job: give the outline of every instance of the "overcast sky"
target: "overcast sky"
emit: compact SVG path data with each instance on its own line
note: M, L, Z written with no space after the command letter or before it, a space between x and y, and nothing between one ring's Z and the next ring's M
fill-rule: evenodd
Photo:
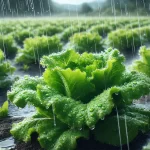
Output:
M99 1L106 1L104 0L52 0L55 2L62 4L80 4L86 2Z

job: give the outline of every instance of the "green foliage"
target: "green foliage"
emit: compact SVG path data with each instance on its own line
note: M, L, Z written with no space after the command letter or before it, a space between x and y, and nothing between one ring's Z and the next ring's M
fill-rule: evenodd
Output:
M6 117L7 117L8 113L8 101L4 102L5 103L1 106L3 107L0 107L0 119Z
M15 29L15 24L8 22L9 23L3 22L1 22L0 25L0 31L2 35L6 35L12 33Z
M102 37L100 36L96 33L88 33L80 32L82 33L77 33L73 35L70 39L70 40L74 47L76 51L79 51L80 53L87 52L96 52L94 53L102 51L104 49L103 47L104 45Z
M57 25L58 26L54 25L56 26L52 25L45 25L47 26L40 27L37 32L38 36L46 35L47 36L52 36L63 31L63 28L62 27Z
M149 41L150 37L150 28L148 27L143 27L141 28L137 28L130 30L125 30L123 29L117 30L108 34L108 40L109 46L111 46L115 48L118 48L120 51L128 53L126 52L135 52L137 49L138 48L142 45Z
M112 31L112 28L110 24L109 25L107 24L101 24L103 25L99 25L93 26L90 30L90 32L93 32L91 33L95 32L99 34L100 36L105 37L106 37L109 32Z
M88 137L88 130L85 129L84 132L82 129L82 131L74 129L69 129L68 126L62 123L57 120L56 119L57 123L56 127L54 124L54 120L51 118L49 118L44 115L37 115L30 118L26 119L22 122L16 125L14 123L13 128L11 131L12 134L19 139L23 139L26 142L32 139L30 135L34 132L37 132L39 135L38 140L42 148L46 148L48 150L56 150L75 149L76 147L76 140L81 137L86 138ZM19 130L23 132L18 132Z
M141 20L139 21L141 22L137 21L139 22L136 21L131 23L127 25L126 26L127 29L131 29L135 28L142 27L149 25L150 21L149 20L145 20L143 19Z
M79 32L86 31L87 27L86 25L84 26L75 26L71 25L71 27L69 27L66 29L64 31L61 36L61 39L66 42L68 41L70 37L74 35L74 34Z
M9 87L12 83L12 78L10 76L15 70L15 68L10 65L10 63L5 61L4 58L4 54L0 49L0 89L5 89Z
M16 60L19 64L20 63L30 64L35 62L39 62L40 58L44 55L46 55L50 54L54 52L58 52L62 50L62 45L58 37L54 36L53 37L41 36L43 37L39 37L29 38L24 41L24 49L20 49L19 52L20 53L16 56Z
M124 145L129 141L127 140L132 141L137 136L139 131L143 133L145 133L149 131L149 126L150 120L149 122L150 116L150 109L149 109L141 104L137 104L135 105L127 106L118 110L118 112L115 112L114 110L114 114L107 117L105 121L99 121L99 123L97 124L94 132L97 140L104 143L108 143L115 146L119 146L120 144L120 137L121 137L121 144ZM121 135L119 138L119 131L118 122L119 120L120 128L120 135ZM117 113L119 114L117 119ZM99 133L101 134L96 134ZM128 136L128 140L127 138Z
M30 30L25 29L27 30L22 30L14 33L14 36L18 44L23 44L24 40L30 37L33 37L34 35L32 31Z
M147 49L144 45L142 48L141 46L139 53L140 51L140 60L136 60L134 63L133 62L132 69L137 71L140 72L144 73L148 76L150 77L150 49Z
M10 35L5 35L7 36L1 35L0 36L0 49L2 49L6 56L9 57L14 56L12 55L16 54L17 50L17 48L14 40L12 36Z
M19 107L23 108L28 104L35 106L37 112L36 115L26 119L22 122L13 125L11 132L17 139L27 142L31 140L31 134L36 131L39 135L38 140L41 145L41 147L49 150L53 149L54 150L75 149L76 145L76 140L81 137L85 138L89 138L89 130L91 129L97 140L101 141L101 142L113 145L119 145L119 140L117 132L116 116L114 116L116 106L118 108L122 137L125 134L124 115L126 115L127 122L129 129L129 142L133 140L137 135L139 131L148 132L149 128L150 111L140 106L132 106L132 100L140 98L140 97L149 93L150 85L150 78L149 78L143 74L136 72L127 72L123 63L125 58L115 49L109 49L104 52L96 54L88 53L79 54L73 50L70 50L59 53L49 55L42 58L41 63L46 69L42 77L31 77L27 76L15 82L10 92L8 92L8 96L9 100ZM123 137L123 144L128 143Z

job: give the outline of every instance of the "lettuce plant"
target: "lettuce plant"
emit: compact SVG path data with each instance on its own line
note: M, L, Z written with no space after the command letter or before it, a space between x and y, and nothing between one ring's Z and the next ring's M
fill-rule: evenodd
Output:
M72 27L67 27L69 28L65 29L61 36L61 40L64 40L62 41L67 42L71 36L72 36L76 33L83 32L81 31L86 31L87 27L88 26L70 26Z
M3 36L5 35L0 35L0 49L4 51L2 52L5 52L5 55L8 57L15 56L13 55L17 53L17 47L13 38L13 36L9 35L7 35Z
M15 22L7 21L3 21L5 22L1 21L0 24L0 32L4 35L6 35L12 33L15 29L16 31L16 26L17 24L15 20Z
M99 25L93 26L90 30L90 32L93 32L91 33L95 32L99 34L101 36L106 37L109 32L113 30L111 26L112 25L105 24L101 24L103 25Z
M140 51L140 58L141 56L140 60L137 60L133 63L132 68L132 69L137 71L140 72L144 73L148 76L150 77L150 49L147 49L144 45L142 48L141 46L139 53Z
M8 113L8 101L4 102L5 103L1 106L3 107L0 107L0 119L6 117L7 117Z
M121 29L114 31L108 34L108 45L118 49L123 52L129 52L131 53L132 51L136 51L139 47L149 41L150 37L150 31L149 27L144 27L140 28L136 28L131 30Z
M58 26L54 25L56 26L52 25L54 26L50 25L52 26L48 25L46 26L40 27L37 32L38 35L39 36L45 35L48 36L52 36L63 31L63 28L62 27L57 25Z
M46 55L50 54L54 52L58 52L62 50L62 45L58 37L56 36L51 37L43 36L41 37L27 38L24 42L24 48L19 50L19 52L17 56L16 57L16 61L19 63L31 64L32 63L39 62L40 58L44 55Z
M17 43L19 44L23 44L24 40L30 37L34 37L34 36L33 32L29 29L24 29L20 30L17 32L12 33L14 34L14 38L15 38Z
M137 22L133 22L131 23L126 25L126 29L131 29L135 28L142 27L149 25L150 21L146 19L147 20L141 20L140 23L136 21Z
M49 150L62 150L67 149L71 150L76 148L76 140L82 137L88 139L92 133L98 141L109 144L118 146L120 143L118 131L117 120L120 120L120 133L123 135L122 144L126 144L127 142L124 137L125 130L124 117L125 115L128 128L128 142L132 141L137 135L139 131L146 132L149 130L150 111L141 107L142 106L132 105L133 100L149 93L150 85L150 78L149 78L143 74L136 72L130 72L126 70L124 63L124 56L121 55L118 50L110 48L104 52L98 53L97 54L87 53L79 54L73 50L69 50L43 57L41 63L45 69L42 77L33 77L27 76L15 82L10 92L8 92L8 97L10 101L19 107L22 108L28 104L33 105L36 109L35 115L17 124L14 124L11 130L12 135L18 139L27 142L31 140L31 136L34 132L38 133L38 140L42 148ZM118 116L116 121L116 109Z
M77 33L73 35L70 39L72 45L74 46L75 50L79 51L81 53L86 52L84 51L91 52L99 52L103 50L104 48L103 49L104 44L103 40L101 36L98 35L100 34L94 33L80 32L82 33Z
M5 61L4 56L4 52L3 54L2 50L0 50L0 89L2 90L3 89L7 89L12 83L12 78L10 76L15 70L15 68L10 65L10 63Z

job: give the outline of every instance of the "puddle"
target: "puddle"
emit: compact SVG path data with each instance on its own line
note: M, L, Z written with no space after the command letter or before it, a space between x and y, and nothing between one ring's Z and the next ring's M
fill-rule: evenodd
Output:
M10 103L9 106L9 110L8 115L11 117L28 117L32 116L35 112L35 108L31 106L28 106L28 105L24 108L22 109L18 108L14 105Z
M21 109L17 107L13 104L9 102L9 107L8 116L13 117L29 117L33 115L35 111L35 108L32 106L28 106L28 104L25 108ZM0 106L2 106L2 105L7 99L6 93L5 93L1 95L0 96Z
M10 149L15 147L15 142L13 138L14 137L10 137L6 139L0 141L0 150L10 150Z
M16 67L16 71L15 71L13 76L17 76L21 78L25 75L36 76L40 76L44 70L41 66L35 64L30 66L32 67L28 69L30 70L25 71L23 70L21 65L19 65L15 64L14 60L9 60L12 65ZM16 106L9 102L9 111L8 115L11 117L28 117L34 114L35 110L35 108L31 106L30 107L28 106L24 107L26 108L20 109L16 107ZM4 105L3 104L7 99L7 90L6 92L0 93L0 106Z

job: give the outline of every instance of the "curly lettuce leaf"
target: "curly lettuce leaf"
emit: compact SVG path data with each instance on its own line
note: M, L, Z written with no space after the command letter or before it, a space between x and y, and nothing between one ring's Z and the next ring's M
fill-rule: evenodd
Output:
M71 66L71 64L75 63L76 65L78 58L81 56L73 50L68 50L64 52L54 53L48 56L43 56L43 58L41 60L41 65L43 65L45 67L52 69L56 67L57 66L58 66L62 68L69 68L67 67Z
M91 128L94 126L99 119L103 119L106 115L110 114L114 106L112 95L114 93L118 92L118 88L114 88L116 87L104 91L104 92L93 99L87 104L84 104L79 101L75 101L75 100L70 98L64 97L57 98L54 102L53 107L54 112L57 116L58 119L67 124L74 127L81 128L85 126L86 125Z
M26 76L24 80L22 79L16 82L12 88L12 91L8 93L8 96L9 100L19 107L23 108L26 104L31 104L39 109L40 112L45 114L46 111L49 116L52 116L53 112L56 116L58 118L63 122L69 125L74 127L81 128L86 125L90 127L94 125L100 119L104 118L107 114L111 113L111 111L114 106L112 95L113 93L118 92L118 88L113 88L106 91L96 97L88 103L87 104L83 104L83 102L79 101L76 100L60 94L53 89L47 86L41 85L43 84L37 84L41 81L30 77ZM79 111L82 110L84 111Z
M5 103L1 106L3 107L0 107L0 118L2 118L7 117L8 113L8 101L4 102Z
M120 107L121 106L128 105L132 104L133 99L138 99L142 96L146 95L149 93L150 85L150 78L149 78L142 74L134 72L133 72L129 74L127 73L125 74L123 85L117 86L118 87L113 87L104 91L99 95L97 96L88 103L86 104L81 103L80 101L78 102L72 99L63 99L63 97L59 99L55 102L54 103L53 108L58 112L55 112L61 121L71 125L77 126L81 126L80 124L84 125L85 124L90 127L94 126L99 119L102 119L109 114L110 114L114 106ZM75 118L75 122L74 120L73 123L70 123L70 118ZM85 116L86 112L89 115ZM83 116L87 119L85 121ZM68 116L69 117L64 117L64 116ZM79 124L78 122L77 120L79 120ZM63 108L65 109L60 109ZM89 116L91 115L92 117Z
M144 46L140 48L140 60L135 61L132 66L132 69L137 71L140 72L144 73L150 77L150 49L148 49Z
M9 93L8 91L8 96L9 100L19 107L23 108L28 104L26 103L30 103L37 106L40 105L41 107L40 103L40 100L37 98L36 93L37 86L39 83L43 83L43 82L42 78L36 77L23 76L25 77L21 79L20 79L13 84L12 89Z
M133 141L138 134L140 132L145 133L149 131L150 127L150 111L147 107L145 110L145 106L140 105L134 106L135 105L127 107L126 107L120 110L118 110L118 119L116 114L112 115L111 115L108 117L103 121L99 121L99 123L97 124L95 129L94 132L96 139L97 140L103 143L104 143L116 146L120 146L120 141L122 145L128 144L126 143ZM120 128L120 137L119 134L119 128ZM118 121L120 126L120 127L118 127Z
M86 101L87 95L88 97L90 93L94 91L95 88L93 84L92 85L88 79L87 80L86 73L84 72L82 72L78 69L72 71L71 69L61 70L63 69L58 68L56 69L51 70L47 68L44 74L44 79L47 84L51 87L52 87L57 91L62 94L68 97L73 98L77 100L81 100Z
M41 62L42 65L47 67L48 68L44 74L44 78L45 80L48 84L49 85L53 87L61 93L70 97L71 97L72 93L73 92L77 91L78 95L79 98L83 96L79 96L84 93L85 95L88 93L94 92L97 94L101 93L103 90L119 84L122 76L125 70L125 67L123 63L124 61L124 57L116 50L112 50L111 48L106 51L100 54L84 53L80 55L72 50L65 51L65 52L44 57ZM77 98L77 95L72 97L73 98ZM72 92L68 93L70 88ZM67 86L65 85L70 85L71 86ZM84 79L83 77L84 74ZM66 88L69 87L68 89Z
M58 65L61 69L65 69L69 68L73 70L76 69L80 69L83 73L83 71L87 73L88 77L91 77L93 72L97 69L102 69L107 68L108 64L108 61L116 61L119 65L120 63L121 68L125 68L123 64L125 59L124 56L121 55L118 50L110 48L105 51L106 52L102 52L99 54L86 53L80 54L78 53L73 50L69 50L59 53L53 54L48 56L44 56L41 60L41 64L45 67L49 68L50 69L54 69L58 67ZM115 67L112 63L112 68L113 66L115 69ZM126 69L122 69L122 71L120 70L122 72ZM117 70L120 68L117 68L116 69Z
M122 80L123 86L122 84L121 89L120 93L121 93L124 104L131 104L134 99L138 99L142 96L147 95L149 94L150 84L150 78L141 73L139 73L132 71L134 72L126 73L122 76Z
M119 61L115 59L110 59L112 60L108 60L107 63L106 68L98 69L97 68L94 72L93 70L91 81L95 86L97 90L98 93L114 85L118 85L120 82L121 77L120 79L121 76L122 78L123 73L125 70L125 68L123 64L122 65L122 61L123 60ZM99 84L100 83L102 84Z
M57 120L56 121L56 125L54 124L54 120L41 115L38 115L31 118L26 119L23 121L17 124L13 124L13 126L11 130L11 134L17 138L17 139L22 140L26 142L30 141L32 133L38 133L38 140L42 148L44 148L48 150L62 150L67 149L72 150L76 148L76 140L82 137L84 138L88 138L88 130L85 129L80 131L81 130L70 129L64 124Z

